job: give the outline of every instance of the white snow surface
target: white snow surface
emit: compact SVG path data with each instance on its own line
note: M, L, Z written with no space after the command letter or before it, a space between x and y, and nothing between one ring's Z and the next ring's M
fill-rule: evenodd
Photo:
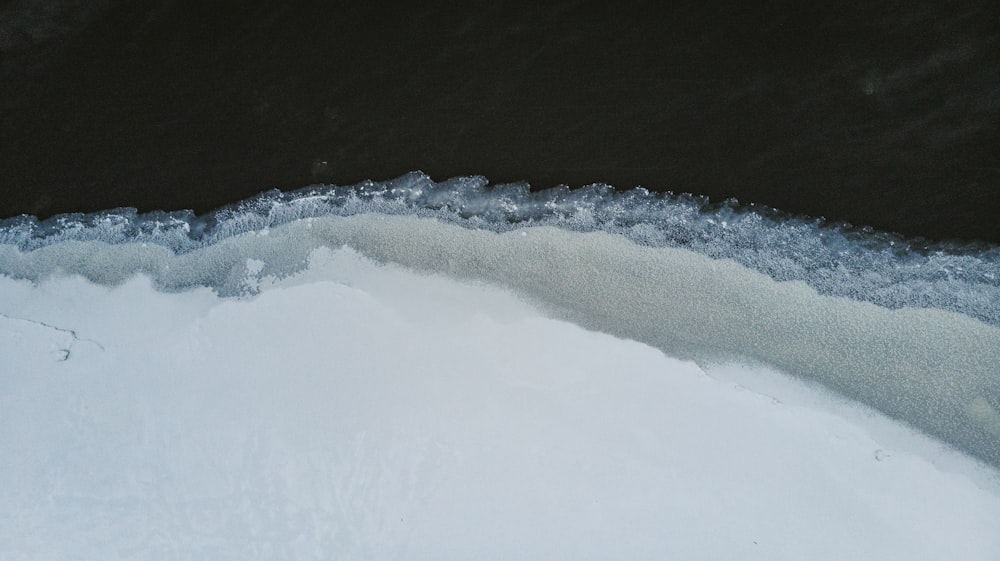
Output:
M375 262L349 248L312 250L306 270L282 279L260 277L261 263L248 258L246 268L258 294L222 299L208 288L166 293L142 275L110 288L73 276L54 276L38 282L0 278L0 560L123 559L704 559L779 560L908 559L1000 560L1000 480L996 471L872 411L770 369L736 364L701 367L641 343L587 330L553 317L504 288Z

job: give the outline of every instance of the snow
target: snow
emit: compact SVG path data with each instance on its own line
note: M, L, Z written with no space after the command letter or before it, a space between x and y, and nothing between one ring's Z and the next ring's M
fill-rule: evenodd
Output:
M269 259L243 252L248 294L222 298L206 287L165 293L143 274L113 286L98 285L76 275L53 275L34 283L0 276L0 548L1 559L767 559L1000 559L1000 478L996 470L858 404L756 364L699 363L673 358L656 348L561 320L514 286L374 261L357 249L334 245L310 249L307 267L290 276L267 275ZM368 251L405 252L408 246L368 236ZM894 329L892 322L867 309L882 329ZM285 235L276 227L257 246ZM589 247L601 239L571 233ZM443 241L436 251L456 258Z

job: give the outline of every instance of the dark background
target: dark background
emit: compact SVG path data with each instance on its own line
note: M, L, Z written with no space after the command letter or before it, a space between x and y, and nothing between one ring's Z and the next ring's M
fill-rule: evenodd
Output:
M1000 240L1000 12L993 1L953 3L879 2L809 4L805 2L643 2L467 3L415 2L409 6L354 2L209 2L188 0L0 1L0 218L28 212L39 216L129 206L143 210L192 208L200 213L274 187L288 190L319 182L347 184L368 178L383 180L418 168L438 180L458 175L486 175L493 183L527 180L536 188L606 182L619 188L644 187L766 204L783 210L935 239Z

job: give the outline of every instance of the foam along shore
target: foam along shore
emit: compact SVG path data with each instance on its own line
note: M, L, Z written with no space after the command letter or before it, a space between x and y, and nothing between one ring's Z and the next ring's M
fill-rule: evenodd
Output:
M629 250L602 237L543 230L482 235L429 221L360 217L307 223L241 238L161 263L160 268L107 287L73 275L50 275L36 283L0 276L0 557L7 559L123 558L582 559L686 558L693 559L997 558L1000 553L1000 487L995 470L863 407L770 370L733 364L703 368L636 341L585 329L554 316L575 316L605 327L642 311L609 291L600 294L622 312L596 314L601 274L612 275L621 296L653 277L679 293L677 305L698 295L691 287L704 283L679 258L666 267L642 253L629 270ZM655 337L673 334L678 352L702 353L689 334L728 324L753 301L717 301L715 293L665 318ZM173 277L200 271L244 280L245 297L220 297L207 287L165 292ZM142 247L94 245L87 255L99 265L140 256ZM301 258L308 264L282 279L269 274L279 262ZM541 258L548 263L553 288L542 292L540 273L524 269ZM643 317L610 332L628 336L653 328ZM755 295L764 283L751 275L728 280ZM883 330L904 329L876 310L869 310ZM725 285L730 264L716 263L710 278ZM830 303L833 326L856 326ZM290 251L290 239L311 239L316 247ZM777 286L776 294L807 293L801 286ZM741 341L737 325L716 335ZM973 334L964 318L944 318ZM560 272L572 262L588 270ZM42 249L24 259L46 259ZM656 312L667 304L645 300Z

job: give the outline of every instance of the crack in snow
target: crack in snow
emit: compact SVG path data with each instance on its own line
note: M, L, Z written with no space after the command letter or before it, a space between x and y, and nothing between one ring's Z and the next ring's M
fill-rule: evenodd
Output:
M0 313L0 317L13 321L20 321L39 325L57 331L68 334L72 337L72 342L64 348L58 350L64 354L60 361L65 362L70 358L74 344L78 342L93 344L102 351L106 350L104 346L99 342L95 340L78 336L76 331L72 329L62 328L42 321L12 316L4 313Z

